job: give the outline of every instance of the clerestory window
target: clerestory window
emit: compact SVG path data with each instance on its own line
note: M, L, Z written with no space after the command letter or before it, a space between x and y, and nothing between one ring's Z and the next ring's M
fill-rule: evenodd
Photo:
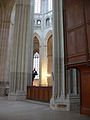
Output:
M35 2L34 13L40 13L41 4L41 0L35 0Z
M48 0L48 11L51 11L52 9L52 0Z
M33 60L33 70L35 67L36 72L37 70L38 75L36 75L35 79L39 79L39 62L40 58L39 57L39 53L37 51L34 55Z

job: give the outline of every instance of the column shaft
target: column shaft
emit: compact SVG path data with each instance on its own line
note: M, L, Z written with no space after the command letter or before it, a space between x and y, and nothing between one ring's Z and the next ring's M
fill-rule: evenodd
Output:
M55 93L54 93L57 99L58 98L61 96L62 93L64 95L65 93L64 88L65 90L64 85L65 85L64 82L65 81L64 74L64 46L63 31L63 12L62 8L63 10L62 0L56 0L58 1L53 1L53 5L54 13L53 11L54 15L54 35L53 48L54 46L53 51L53 69L54 79L55 83L54 81L55 84L54 87L55 91L54 89Z
M68 110L68 107L67 102L65 98L65 75L64 60L64 37L63 32L64 34L63 27L63 0L53 0L53 12L54 22L53 27L54 31L53 34L54 32L53 39L53 77L52 75L53 79L53 90L52 97L50 103L51 107L55 109Z
M41 69L40 67L41 71L41 81L40 81L42 86L47 86L47 51L46 53L47 49L46 45L42 45L40 49L40 56L41 54L40 59L41 57L40 64Z
M25 99L26 91L27 87L27 83L30 79L31 82L30 75L31 77L30 70L32 74L32 69L29 68L31 68L29 64L29 60L32 61L32 24L33 16L32 18L33 9L32 11L33 7L32 0L17 0L16 3L16 9L15 20L14 31L13 42L12 49L11 60L12 58L10 65L10 73L11 79L10 84L11 82L10 86L10 90L9 99L14 99L16 100Z
M0 37L0 95L4 95L5 93L5 88L8 83L6 76L6 67L7 57L8 43L9 30L10 20L7 18L3 17L1 24ZM4 13L6 16L5 12Z

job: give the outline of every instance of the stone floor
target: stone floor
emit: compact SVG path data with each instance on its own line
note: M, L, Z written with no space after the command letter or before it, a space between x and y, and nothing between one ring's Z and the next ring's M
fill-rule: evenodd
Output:
M90 117L82 115L78 114L80 113L68 112L63 112L52 110L50 108L48 104L45 104L27 101L8 101L8 100L4 98L0 98L0 120L90 120Z

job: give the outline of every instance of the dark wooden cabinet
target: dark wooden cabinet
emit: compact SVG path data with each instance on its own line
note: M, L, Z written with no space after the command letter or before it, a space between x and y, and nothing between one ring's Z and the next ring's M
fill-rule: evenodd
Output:
M81 113L90 115L90 0L64 0L64 35L65 41L64 39L65 45L65 66L67 69L71 68L75 68L79 69L80 73L80 88L81 97L80 95L81 103Z

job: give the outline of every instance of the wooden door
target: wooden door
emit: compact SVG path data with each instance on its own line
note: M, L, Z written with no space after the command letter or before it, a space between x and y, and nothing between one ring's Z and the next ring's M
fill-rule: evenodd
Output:
M81 79L81 114L85 114L90 115L90 67L82 67L81 69L80 67Z

